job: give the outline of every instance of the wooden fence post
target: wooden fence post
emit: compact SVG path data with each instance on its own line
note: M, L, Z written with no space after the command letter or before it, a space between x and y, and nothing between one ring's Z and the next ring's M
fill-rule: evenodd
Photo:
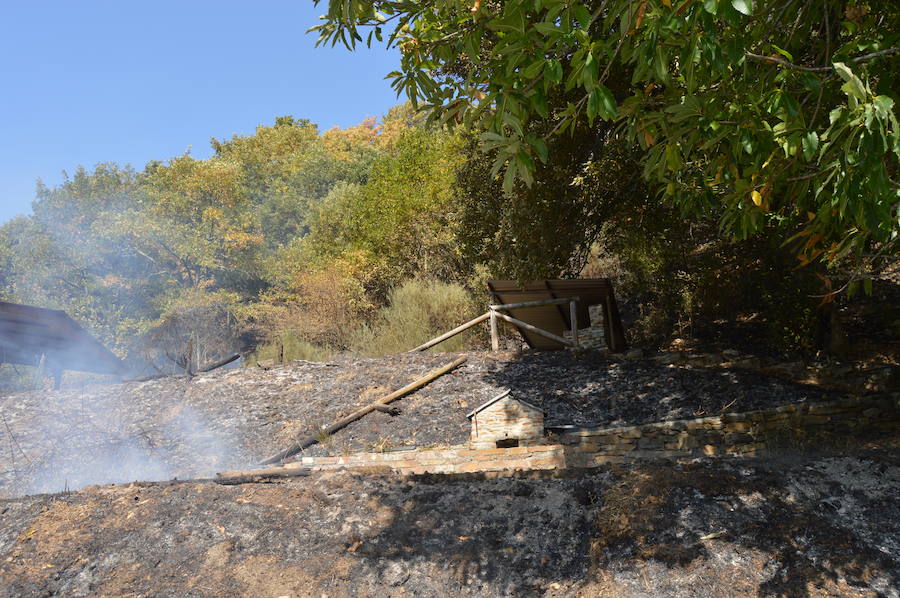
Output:
M499 343L498 324L495 310L492 307L489 311L490 315L490 325L491 343L492 351L499 351Z
M570 311L570 318L572 337L573 343L576 348L579 346L578 334L577 315L576 300L569 301Z

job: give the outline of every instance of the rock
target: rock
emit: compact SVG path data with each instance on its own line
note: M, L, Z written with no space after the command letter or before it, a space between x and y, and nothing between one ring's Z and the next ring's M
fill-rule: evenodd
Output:
M781 376L791 378L802 378L806 376L806 368L804 364L800 362L784 362L772 365L765 368L766 372L777 376Z
M737 368L750 369L759 369L761 366L761 360L757 357L751 356L739 359L732 362L732 366Z
M628 351L624 356L628 359L642 359L644 356L644 352L641 348L636 348Z
M685 357L682 352L678 351L676 352L671 352L663 353L653 358L654 362L661 365L670 365L683 363L685 361Z
M740 352L734 349L726 349L722 351L723 358L733 361L740 357Z
M688 364L702 367L720 364L722 360L720 356L716 354L697 354L688 356Z
M268 359L266 360L261 360L256 363L258 367L264 370L269 370L279 365L277 361L273 359Z
M392 561L387 565L382 573L382 578L385 583L392 586L399 586L406 582L409 578L410 574L406 567L403 564L396 561Z

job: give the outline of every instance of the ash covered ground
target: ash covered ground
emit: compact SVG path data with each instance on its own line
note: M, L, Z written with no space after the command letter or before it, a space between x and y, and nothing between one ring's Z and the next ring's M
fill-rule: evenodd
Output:
M322 471L305 478L231 486L186 479L246 466L455 358L450 354L409 354L377 359L344 359L331 363L292 363L266 371L256 368L213 372L195 377L13 394L0 397L2 481L0 507L0 596L476 596L897 597L900 584L900 449L888 439L873 450L752 460L701 461L685 464L638 464L585 471L537 472L501 477L484 474L406 477ZM400 416L374 412L306 452L320 454L393 447L456 444L467 440L467 412L502 389L545 408L548 424L619 425L748 410L780 404L838 398L817 388L781 382L747 371L665 367L642 361L619 361L598 355L526 354L471 354L466 365L395 403ZM100 482L125 482L58 492ZM126 482L176 478L182 482Z
M744 597L897 596L900 585L900 452L883 450L854 456L828 455L759 461L716 461L677 466L658 464L494 479L479 475L394 477L329 472L277 483L222 486L207 482L117 485L0 501L0 596L292 596L423 596Z
M84 484L212 476L218 471L247 467L291 444L295 438L307 435L456 358L455 354L402 354L376 359L342 359L329 363L295 362L270 369L248 368L212 372L192 378L173 377L144 382L16 393L0 397L0 497L81 488ZM469 435L466 413L504 388L546 410L546 424L617 425L705 416L727 411L745 411L773 405L838 398L818 388L787 383L744 370L671 368L644 361L621 361L590 353L580 357L559 353L475 353L463 366L392 404L402 411L397 417L375 411L304 452L308 455L337 454L412 446L438 446L464 443Z

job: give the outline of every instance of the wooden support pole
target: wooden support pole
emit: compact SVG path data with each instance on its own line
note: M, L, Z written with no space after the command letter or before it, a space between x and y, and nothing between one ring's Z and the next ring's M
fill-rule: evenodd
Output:
M570 308L570 320L572 336L572 341L574 346L577 347L579 346L578 332L577 315L577 303L575 300L571 300L569 304Z
M489 312L490 318L490 324L491 346L492 351L499 351L499 337L498 324L497 320L496 313L492 308Z
M498 305L490 305L491 310L505 310L540 306L547 305L553 305L566 303L572 301L578 301L579 297L567 297L563 298L558 298L550 299Z
M467 329L489 318L489 313L485 313L472 320L417 347L409 351L410 352L423 351L466 330Z
M555 341L567 346L574 346L569 340L512 317L502 313L496 312L497 317L526 330L544 337Z
M372 404L366 406L335 422L322 430L315 436L309 436L300 440L296 444L261 462L261 465L276 463L291 456L316 443L321 435L330 435L369 413L376 410L376 405L385 405L397 399L426 385L432 381L466 362L467 357L460 357L446 365L434 370L423 377L384 397Z

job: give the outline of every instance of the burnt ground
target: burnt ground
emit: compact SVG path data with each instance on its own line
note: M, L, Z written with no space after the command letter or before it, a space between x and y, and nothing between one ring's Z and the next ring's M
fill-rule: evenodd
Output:
M86 484L210 476L220 470L246 467L292 444L293 439L309 434L452 360L456 354L402 354L376 359L345 358L331 363L296 362L267 370L248 368L210 372L191 379L172 377L139 383L99 385L0 395L0 497L78 488ZM467 413L502 389L545 409L547 424L619 425L704 416L727 411L744 411L774 405L837 398L815 387L790 384L751 371L665 367L646 361L621 361L595 354L529 353L473 353L462 367L393 404L403 412L396 417L376 411L305 451L315 455L404 447L460 444L468 439Z
M884 450L854 455L821 455L753 461L700 462L684 465L651 465L501 478L472 475L398 478L331 472L276 483L221 486L214 483L144 484L90 487L77 492L0 500L0 596L294 596L568 596L629 598L647 596L720 597L898 596L900 581L900 450Z
M207 373L191 379L172 377L145 382L17 393L0 397L0 497L78 488L86 484L210 476L220 470L246 467L290 445L295 438L315 433L324 426L454 359L454 354L405 354L375 359L344 359L330 363L296 362L271 369L246 368ZM307 450L305 454L320 455L411 446L432 446L464 443L468 436L467 413L502 389L510 388L514 395L544 408L547 424L619 425L702 416L796 402L828 400L838 396L815 387L786 383L751 371L665 367L646 361L619 361L595 353L577 357L561 352L512 354L474 353L463 366L393 404L403 412L395 417L376 411Z

